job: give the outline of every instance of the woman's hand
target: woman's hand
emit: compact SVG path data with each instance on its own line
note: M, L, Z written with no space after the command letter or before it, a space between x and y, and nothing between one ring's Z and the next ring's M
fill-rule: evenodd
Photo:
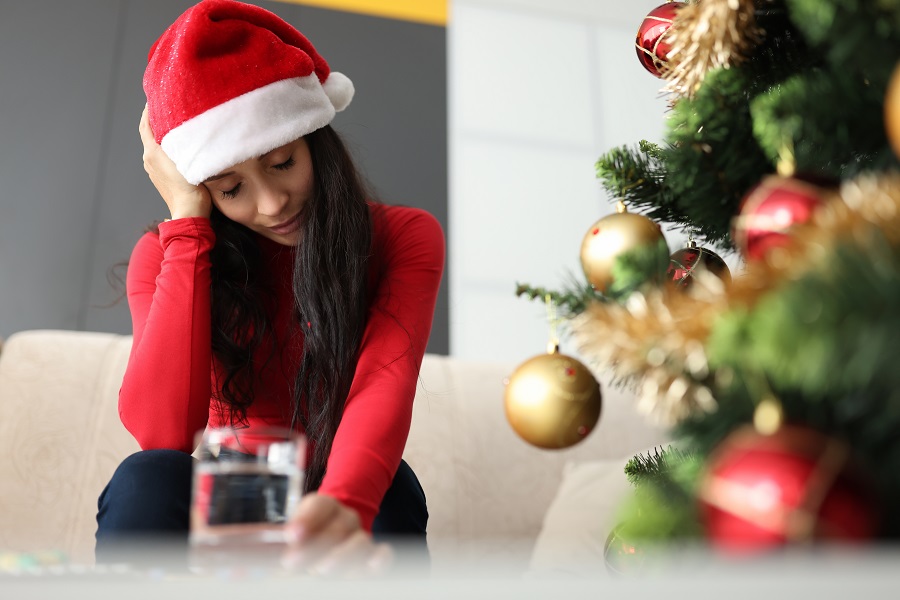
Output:
M196 186L188 183L178 171L173 162L156 142L149 125L147 108L145 104L139 126L139 132L144 149L143 154L144 168L156 188L168 206L172 219L187 217L209 217L211 210L211 199L209 191L203 184Z
M362 528L357 513L330 496L309 493L303 497L294 516L287 525L289 544L282 561L285 567L291 569L303 568L312 573L327 575L371 575L385 570L392 560L393 555L389 545L374 543L371 535Z

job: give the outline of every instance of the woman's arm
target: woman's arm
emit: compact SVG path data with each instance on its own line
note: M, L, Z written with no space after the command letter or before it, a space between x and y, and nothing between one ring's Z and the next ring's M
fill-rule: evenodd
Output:
M209 412L211 356L210 318L210 251L214 245L215 237L210 224L211 200L207 188L189 184L154 139L145 105L139 125L145 171L169 209L172 220L159 225L159 235L147 234L136 245L129 264L126 285L133 326L133 345L120 393L119 410L122 422L144 449L162 448L192 451L195 432L205 427Z
M420 209L375 206L373 210L377 257L383 271L371 303L355 375L329 458L326 474L318 493L334 497L359 513L362 528L370 530L382 500L399 465L408 435L419 370L431 329L438 289L444 266L444 237L440 226L434 217Z
M119 411L121 420L143 449L165 448L192 452L195 433L205 427L209 414L211 355L210 330L210 254L215 238L208 218L184 218L160 224L159 235L145 234L135 247L129 264L126 285L133 326L133 345L119 397Z

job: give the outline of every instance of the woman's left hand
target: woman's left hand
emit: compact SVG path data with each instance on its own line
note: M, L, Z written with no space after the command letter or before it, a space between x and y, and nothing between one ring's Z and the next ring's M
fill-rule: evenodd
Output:
M388 545L374 542L370 533L362 528L358 514L331 496L309 493L303 497L292 519L287 525L289 543L282 560L283 565L290 569L305 569L310 573L328 575L370 575L384 571L392 561L393 553Z

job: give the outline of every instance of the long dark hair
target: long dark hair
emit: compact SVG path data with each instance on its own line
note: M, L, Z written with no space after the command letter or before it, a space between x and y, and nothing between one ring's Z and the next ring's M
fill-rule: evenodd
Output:
M303 350L294 381L291 426L301 423L313 448L306 470L305 491L319 488L356 367L357 355L366 321L368 258L371 252L372 235L365 185L340 137L329 125L306 136L314 172L314 193L306 208L301 242L295 253L293 280L294 317L303 336ZM254 358L271 332L274 303L273 282L266 281L255 234L213 209L211 220L217 239L212 255L212 350L218 362L217 373L221 392L217 399L233 424L246 420L246 413L253 400Z

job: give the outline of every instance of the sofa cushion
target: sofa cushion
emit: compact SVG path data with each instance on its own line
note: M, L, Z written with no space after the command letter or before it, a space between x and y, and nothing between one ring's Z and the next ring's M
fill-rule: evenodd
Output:
M429 543L435 569L454 568L460 562L483 567L497 559L510 568L526 571L536 537L558 489L567 462L613 459L620 475L626 460L647 446L667 439L666 432L653 426L635 410L633 395L603 381L603 411L599 426L582 442L568 449L547 451L530 445L517 436L506 419L504 407L504 381L517 365L427 355L422 367L405 458L418 475L426 493L429 510Z
M547 576L572 575L592 578L605 576L604 545L617 520L619 508L633 489L623 472L628 458L620 458L579 462L570 462L565 465L561 484L546 514L532 553L529 569L530 576Z

